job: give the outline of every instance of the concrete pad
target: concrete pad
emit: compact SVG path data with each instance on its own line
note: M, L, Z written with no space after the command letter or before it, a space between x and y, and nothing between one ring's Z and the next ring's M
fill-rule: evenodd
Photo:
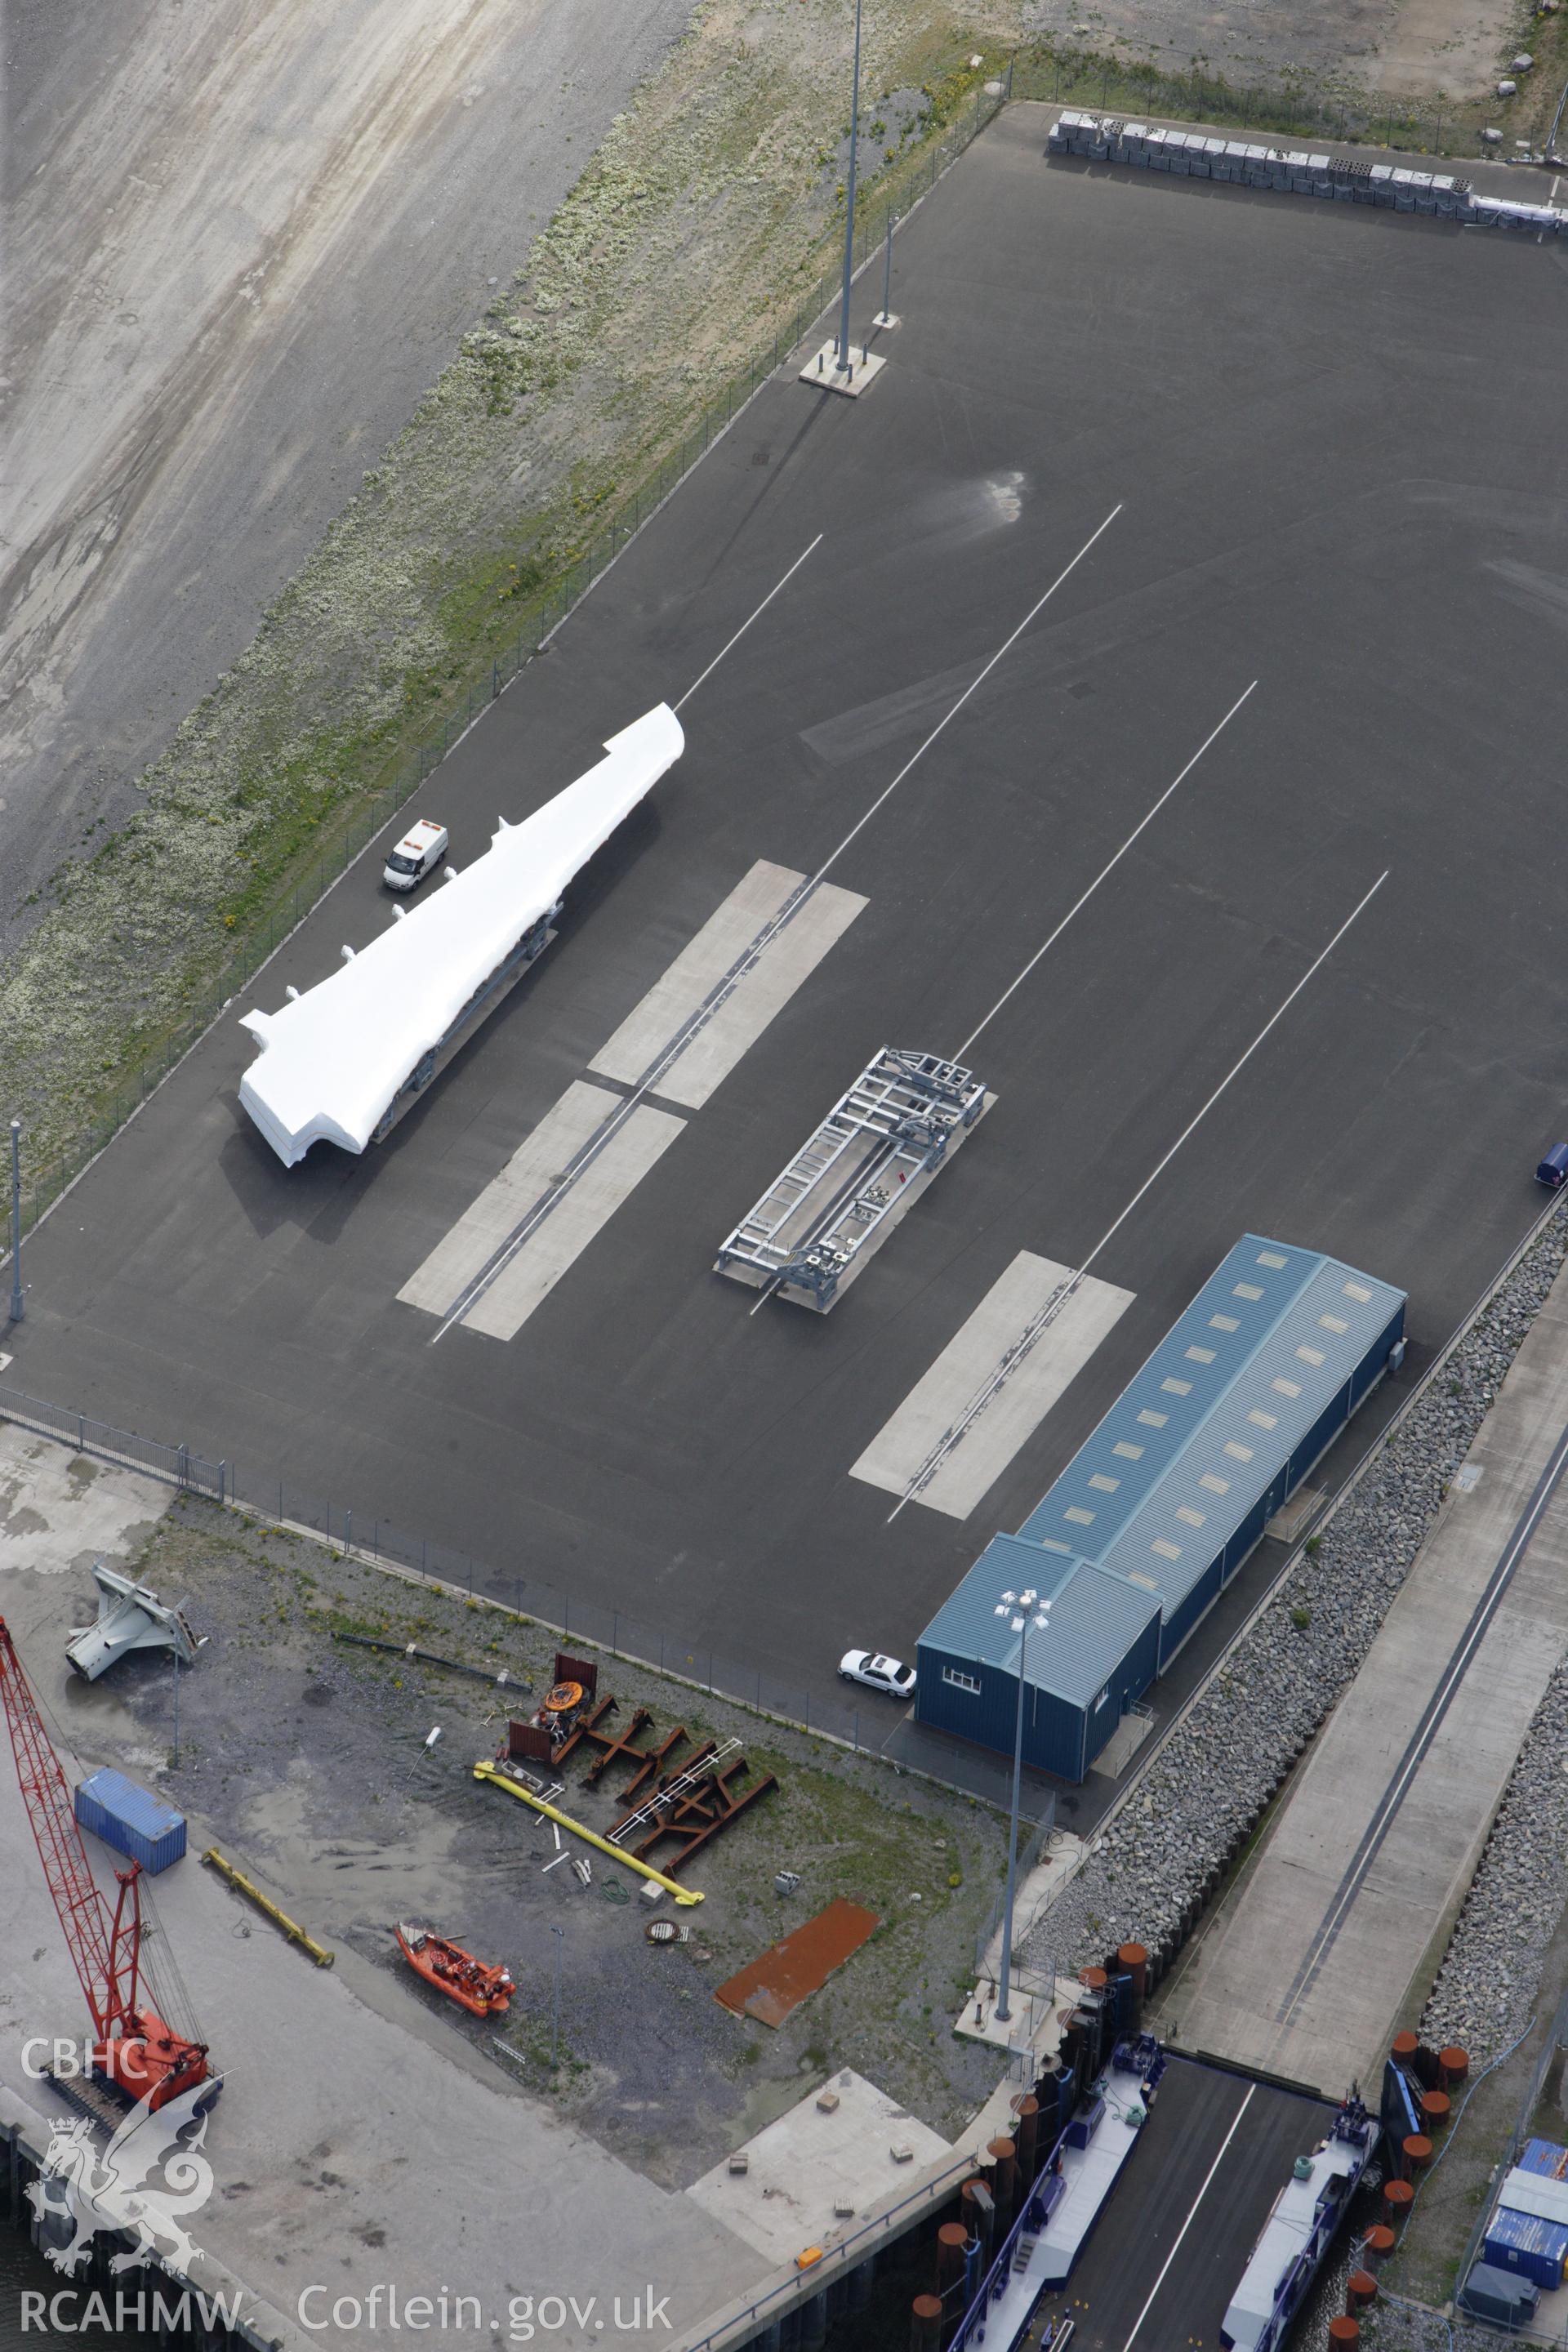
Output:
M72 1570L83 1570L83 1593L93 1593L89 1570L95 1559L123 1567L171 1502L174 1490L167 1486L37 1435L16 1424L0 1422L0 1614L10 1612L10 1570L53 1577ZM96 1614L96 1595L86 1605L85 1622Z
M1116 1731L1102 1749L1090 1770L1112 1781L1118 1780L1154 1727L1152 1713L1136 1714L1129 1712L1121 1718Z
M398 1291L398 1300L440 1317L447 1314L470 1283L557 1181L576 1153L615 1112L616 1100L604 1090L579 1081L574 1084L524 1140L503 1169Z
M1021 1251L855 1464L849 1475L890 1493L904 1495L942 1437L983 1390L1005 1355L1071 1275L1071 1268ZM964 1518L975 1508L1133 1300L1131 1292L1087 1276L914 1500L953 1518Z
M1568 1643L1568 1494L1558 1488L1530 1532L1527 1514L1568 1422L1568 1279L1560 1276L1473 1446L1469 1464L1485 1476L1453 1487L1440 1517L1353 1683L1329 1722L1251 1872L1225 1907L1164 2007L1188 2043L1341 2094L1353 2077L1368 2080L1397 2024L1423 1994L1468 1888L1529 1722ZM1523 1534L1529 1536L1484 1631L1481 1612L1493 1579Z
M835 2215L835 2202L848 2203L859 2216L929 2166L951 2156L950 2145L859 2074L847 2069L830 2078L826 2087L838 2101L833 2113L821 2112L816 2090L743 2145L749 2166L744 2175L731 2174L727 2160L694 2182L684 2194L693 2204L773 2263L786 2263L809 2245L828 2246L836 2233L854 2226L851 2217ZM890 2152L895 2146L910 2148L910 2156L900 2163Z
M837 335L834 335L799 373L799 381L818 389L832 391L848 398L858 398L869 388L887 363L884 357L850 342L850 370L842 372L837 365Z
M685 1129L685 1120L645 1104L636 1108L463 1318L464 1327L509 1341L635 1190L636 1185Z
M672 1040L805 879L805 874L760 859L684 948L590 1063L593 1072L636 1087Z
M424 2005L417 1986L386 1975L344 1942L331 1971L313 1969L196 1858L211 1833L191 1810L188 1856L156 1880L157 1916L225 2084L203 2149L216 2175L212 2194L187 2220L193 2241L295 2323L288 2344L355 2352L386 2340L384 2294L381 2326L301 2327L299 2298L314 2284L328 2290L305 2305L305 2317L327 2316L337 2295L363 2301L376 2284L395 2282L400 2297L472 2294L505 2331L512 2295L595 2295L605 2316L614 2298L672 2293L666 2324L615 2331L616 2342L660 2344L721 2297L752 2284L765 2267L750 2240L621 2163L549 2104L510 2084ZM58 2104L23 2065L27 2035L79 2037L88 2021L6 1751L0 1746L0 1884L5 1891L7 1933L0 1941L0 2086L47 2116ZM110 1760L156 1788L158 1761L135 1747L138 1727L115 1696L112 1677L87 1687L63 1661L64 1593L55 1580L10 1576L0 1586L28 1675L50 1719L74 1743L67 1775ZM86 1841L101 1883L113 1856ZM292 1891L258 1874L286 1905ZM483 2330L448 2340L484 2341Z
M1291 1546L1298 1542L1327 1499L1324 1490L1318 1487L1305 1486L1299 1488L1283 1508L1266 1522L1264 1533L1268 1538Z
M768 944L757 961L658 1079L655 1089L660 1097L694 1108L703 1105L804 983L868 902L864 897L830 885L821 885Z

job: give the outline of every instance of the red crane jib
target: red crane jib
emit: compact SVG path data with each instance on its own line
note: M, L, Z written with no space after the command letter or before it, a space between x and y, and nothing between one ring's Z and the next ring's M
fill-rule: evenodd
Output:
M97 2038L91 2054L93 2068L132 2098L159 2107L207 2077L206 2046L178 2034L140 1994L141 1927L140 1864L116 1874L120 1892L112 1913L91 1872L68 1789L5 1620L0 1617L0 1685L21 1792L72 1961L88 2003Z

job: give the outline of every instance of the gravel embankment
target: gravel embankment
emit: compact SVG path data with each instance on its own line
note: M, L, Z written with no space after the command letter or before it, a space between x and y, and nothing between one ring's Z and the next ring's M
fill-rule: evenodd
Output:
M1510 1275L1328 1525L1311 1555L1304 1553L1263 1614L1161 1752L1084 1868L1046 1915L1033 1940L1073 1968L1131 1938L1169 1954L1181 1941L1286 1771L1355 1675L1432 1524L1448 1481L1463 1459L1568 1250L1568 1223L1557 1216ZM1568 1678L1556 1677L1541 1710L1435 1997L1432 2015L1472 2047L1485 2046L1482 2021L1492 1971L1505 1972L1508 2004L1495 2004L1494 2046L1508 2039L1507 2018L1527 2012L1531 1979L1519 1945L1543 1945L1563 1902L1560 1883L1526 1865L1527 1841L1568 1822L1568 1780L1557 1767L1568 1713ZM1550 1787L1549 1818L1531 1814Z
M1554 1674L1528 1732L1473 1883L1423 2016L1422 2036L1433 2047L1458 2042L1481 2064L1523 2032L1534 2009L1542 1958L1568 1896L1568 1666L1567 1663Z

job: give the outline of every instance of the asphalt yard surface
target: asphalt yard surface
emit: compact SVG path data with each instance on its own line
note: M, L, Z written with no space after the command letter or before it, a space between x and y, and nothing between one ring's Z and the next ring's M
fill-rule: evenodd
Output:
M1294 2159L1314 2148L1331 2127L1334 2109L1309 2098L1178 2057L1171 2058L1137 2146L1065 2293L1041 2307L1074 2317L1073 2352L1170 2352L1180 2345L1219 2347L1221 2323L1277 2196L1289 2182Z
M1416 1358L1448 1334L1538 1210L1530 1171L1568 1121L1560 752L1568 737L1568 462L1540 431L1568 363L1562 257L1435 222L1045 162L1046 110L1014 107L980 141L899 237L888 370L859 403L774 380L420 795L464 861L591 764L603 740L663 698L682 701L685 756L573 891L556 943L388 1139L357 1161L322 1146L285 1171L237 1107L250 1042L226 1018L28 1245L29 1309L5 1381L236 1465L241 1493L269 1511L303 1495L475 1554L492 1590L720 1681L826 1717L841 1650L868 1643L901 1654L993 1532L1017 1523L1228 1246L1247 1229L1331 1251L1409 1289ZM717 1278L715 1249L880 1045L964 1052L998 1102L829 1317ZM953 1481L907 1507L875 1476L912 1423L894 1417L941 1361L969 1378L992 1306L1094 1253L1095 1307L1038 1356L1035 1411L1010 1401L980 1499ZM392 919L367 858L233 1010L274 1006ZM825 879L700 1039L638 1089L726 961L825 867ZM577 1185L554 1181L595 1117L614 1129ZM895 1738L896 1710L866 1694L858 1735ZM1267 1570L1260 1553L1225 1604L1242 1611Z

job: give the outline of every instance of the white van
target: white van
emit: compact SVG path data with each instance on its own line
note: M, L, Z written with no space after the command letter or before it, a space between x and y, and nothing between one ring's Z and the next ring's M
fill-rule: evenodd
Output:
M383 881L392 891L409 892L444 860L450 839L447 829L430 820L419 820L388 856L384 868Z

